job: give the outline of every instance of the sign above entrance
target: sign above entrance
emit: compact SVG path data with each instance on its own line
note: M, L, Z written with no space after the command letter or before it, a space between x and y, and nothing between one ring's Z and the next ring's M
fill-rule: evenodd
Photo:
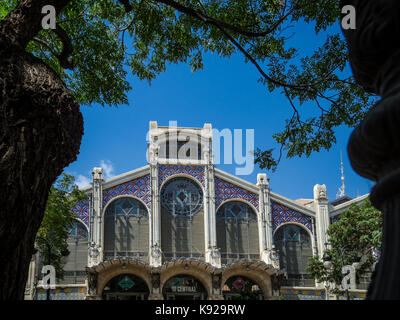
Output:
M193 293L197 292L197 291L196 287L192 286L172 286L171 289L172 292L189 293Z
M122 280L118 282L118 284L123 290L127 290L131 288L135 285L135 282L132 280L131 280L129 276L125 276Z

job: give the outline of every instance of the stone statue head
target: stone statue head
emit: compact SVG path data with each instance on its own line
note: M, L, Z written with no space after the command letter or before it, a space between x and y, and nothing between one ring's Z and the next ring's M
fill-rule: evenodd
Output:
M342 30L347 42L352 70L356 80L366 91L382 95L383 86L382 82L388 81L389 74L393 74L393 66L399 63L393 63L400 55L400 1L396 0L340 0L340 9L347 5L352 5L356 10L356 29Z
M328 199L327 194L327 190L325 185L320 185L318 184L314 186L314 200L326 200Z

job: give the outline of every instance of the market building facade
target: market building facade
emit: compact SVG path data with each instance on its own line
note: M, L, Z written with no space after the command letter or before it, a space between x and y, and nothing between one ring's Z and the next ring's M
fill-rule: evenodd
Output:
M245 295L250 299L275 299L280 296L289 299L325 299L324 285L317 283L307 275L307 261L311 256L323 254L327 228L352 204L362 202L368 195L352 199L345 196L329 203L325 185L315 185L313 199L291 200L271 191L269 178L264 174L258 174L256 185L216 168L213 159L212 126L206 123L203 128L161 127L155 122L149 122L148 165L104 181L102 168L93 168L93 183L84 190L89 197L76 205L77 220L68 240L70 254L67 258L64 279L51 292L51 299L105 299L110 300L145 299L239 299ZM45 299L47 294L40 281L38 259L33 258L26 290L26 299ZM365 298L365 287L351 291L355 298Z

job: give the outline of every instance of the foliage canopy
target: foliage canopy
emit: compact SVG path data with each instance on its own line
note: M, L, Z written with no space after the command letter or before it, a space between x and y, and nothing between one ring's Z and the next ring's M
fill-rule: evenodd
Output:
M82 104L117 105L127 103L127 92L132 88L127 79L128 70L140 79L151 82L158 74L164 71L169 63L188 63L193 72L203 68L203 54L209 51L228 58L237 52L243 54L246 61L253 64L260 73L259 81L265 85L269 91L279 90L287 99L287 106L293 111L282 131L272 135L280 147L279 160L273 150L255 150L256 159L261 168L275 169L283 153L289 157L309 155L313 152L328 149L336 142L334 129L341 125L352 127L358 124L372 104L372 98L355 83L351 76L346 76L347 52L344 40L334 26L340 17L339 1L335 0L136 0L129 1L98 0L72 0L59 14L56 25L66 31L67 37L61 39L53 30L43 30L29 43L27 50L44 61L58 73L72 91L77 101ZM320 47L316 46L314 53L308 56L300 57L300 48L292 47L288 44L291 37L296 34L296 27L304 24L313 24L315 34L323 34L326 39ZM65 70L57 57L68 42L72 49L70 60L73 64L71 70ZM0 0L0 20L18 4L17 0ZM308 112L307 104L313 105L314 112Z
M343 265L350 265L360 261L360 265L356 272L357 280L371 270L376 260L375 253L381 248L382 234L382 217L381 212L374 208L368 199L360 205L352 204L348 210L340 214L340 220L331 224L328 229L330 249L325 250L324 255L327 254L331 257L332 266L332 270L325 270L323 260L316 257L310 258L309 263L308 270L314 278L320 282L328 281L334 283L339 287L343 278L342 271L342 258L343 260Z
M66 261L63 257L69 255L67 240L71 229L76 218L76 214L72 210L77 201L83 200L86 196L75 184L75 180L73 176L64 173L56 184L57 185L51 187L47 203L43 220L36 237L36 246L40 252L42 260L44 264L48 263L50 253L50 264L55 267L57 279L63 279L63 267Z

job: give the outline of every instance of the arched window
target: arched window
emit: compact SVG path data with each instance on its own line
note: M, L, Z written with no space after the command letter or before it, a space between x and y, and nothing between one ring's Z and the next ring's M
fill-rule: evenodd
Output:
M219 208L217 214L216 229L217 227L217 245L221 251L222 264L228 264L240 259L259 259L259 248L258 225L257 215L249 205L239 201L232 201L226 203Z
M161 234L161 244L165 259L169 260L173 258L184 257L195 257L199 258L204 257L204 227L203 204L203 193L201 187L195 182L188 178L182 177L178 177L167 182L163 187L161 191L161 223L162 227Z
M68 246L69 255L65 257L64 274L64 278L61 283L67 283L71 284L80 283L84 283L86 278L86 269L88 257L88 232L86 226L80 221L76 220L73 225L69 233L69 236L67 240Z
M114 201L107 207L104 218L104 260L110 260L125 257L135 258L146 261L148 260L149 236L149 229L148 212L146 208L140 201L130 197L123 197Z
M280 227L274 234L274 241L276 248L279 252L280 264L281 269L286 269L287 277L284 284L291 286L314 286L315 283L308 274L306 270L309 258L312 257L312 244L311 239L307 231L303 228L294 224L287 224Z
M203 196L201 188L197 184L191 180L187 178L178 178L169 181L163 188L161 195L162 206L171 214L174 216L192 216L196 214L203 206Z

